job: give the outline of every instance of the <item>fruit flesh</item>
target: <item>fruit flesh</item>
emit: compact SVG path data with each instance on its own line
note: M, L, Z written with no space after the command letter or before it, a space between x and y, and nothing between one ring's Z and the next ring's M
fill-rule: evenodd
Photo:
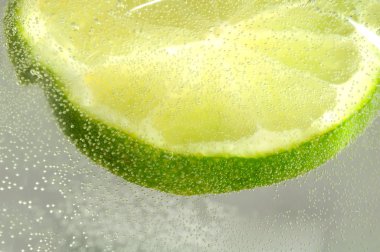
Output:
M25 21L35 34L28 34L42 55L41 59L51 65L68 86L70 99L95 117L121 129L157 147L181 153L202 153L208 155L233 155L254 156L276 152L280 149L289 148L326 131L346 118L360 103L361 99L370 93L374 79L354 79L355 72L362 72L359 78L372 75L377 70L363 66L379 64L374 57L364 57L366 45L355 32L354 28L345 19L317 9L315 5L299 1L284 1L280 3L240 1L236 2L228 1L214 5L209 1L189 1L185 3L178 1L112 1L91 5L84 1L67 1L25 0L32 8L25 16ZM360 82L361 87L348 99L340 94ZM57 49L52 47L50 52L44 53L49 44L56 44L61 53L57 55ZM253 10L250 16L240 14L248 5ZM86 5L88 9L84 15L79 5ZM68 68L62 70L62 59L66 60ZM334 121L326 123L327 116ZM38 24L32 22L37 18Z

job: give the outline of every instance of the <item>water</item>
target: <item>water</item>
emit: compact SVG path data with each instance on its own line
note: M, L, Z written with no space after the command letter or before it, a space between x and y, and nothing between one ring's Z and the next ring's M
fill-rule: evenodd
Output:
M41 90L35 86L22 87L17 85L14 73L6 55L4 37L0 38L0 251L208 251L377 251L380 246L380 179L379 158L380 146L380 120L376 120L357 141L328 163L302 177L268 187L221 195L194 197L184 197L174 196L133 185L113 175L90 161L78 151L61 132ZM6 1L2 0L0 6L1 13Z

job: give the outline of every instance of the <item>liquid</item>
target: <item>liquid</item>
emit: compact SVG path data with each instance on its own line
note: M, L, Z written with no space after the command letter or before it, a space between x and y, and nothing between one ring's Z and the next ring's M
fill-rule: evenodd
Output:
M0 251L130 251L348 251L376 251L380 246L379 236L380 232L380 187L379 150L380 119L376 121L359 139L336 158L305 176L273 186L224 195L195 197L177 197L133 185L113 175L94 164L76 150L59 129L41 90L34 86L23 87L16 85L16 78L6 55L2 33L0 39ZM0 0L0 11L4 9L5 1Z

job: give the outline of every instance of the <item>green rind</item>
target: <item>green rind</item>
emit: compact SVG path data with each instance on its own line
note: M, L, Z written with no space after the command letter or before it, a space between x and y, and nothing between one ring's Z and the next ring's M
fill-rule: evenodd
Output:
M95 162L107 168L113 173L133 183L166 192L181 195L192 195L228 192L268 185L299 176L320 165L333 157L353 139L358 136L375 116L377 111L380 107L380 89L377 85L372 94L363 104L360 110L345 121L339 126L323 135L317 137L290 150L277 153L270 156L255 158L229 157L209 157L193 155L183 155L156 148L146 144L120 130L111 127L82 113L78 107L69 100L62 84L52 70L33 60L31 48L22 36L22 27L17 18L19 0L9 2L5 20L5 28L10 58L15 66L18 77L23 82L36 82L42 85L63 131L81 151Z
M25 85L29 84L36 83L38 78L36 68L35 60L32 55L30 48L24 39L22 39L20 31L17 22L18 10L17 6L20 1L14 0L10 0L7 5L6 12L4 18L4 26L5 30L6 38L8 42L8 51L9 57L15 69L18 79L20 83Z

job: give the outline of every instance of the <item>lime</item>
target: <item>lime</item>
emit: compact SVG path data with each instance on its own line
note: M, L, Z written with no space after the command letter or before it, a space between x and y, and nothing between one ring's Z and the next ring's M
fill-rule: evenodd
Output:
M360 1L317 1L295 0L273 1L231 0L217 1L195 0L110 0L106 1L74 0L59 1L47 0L16 0L9 3L5 23L9 52L21 82L38 82L43 86L63 130L83 153L112 172L133 183L171 193L185 195L227 192L267 185L298 176L326 162L358 135L374 116L380 104L377 87L380 70L379 37L375 32L380 26L380 3L376 0Z

